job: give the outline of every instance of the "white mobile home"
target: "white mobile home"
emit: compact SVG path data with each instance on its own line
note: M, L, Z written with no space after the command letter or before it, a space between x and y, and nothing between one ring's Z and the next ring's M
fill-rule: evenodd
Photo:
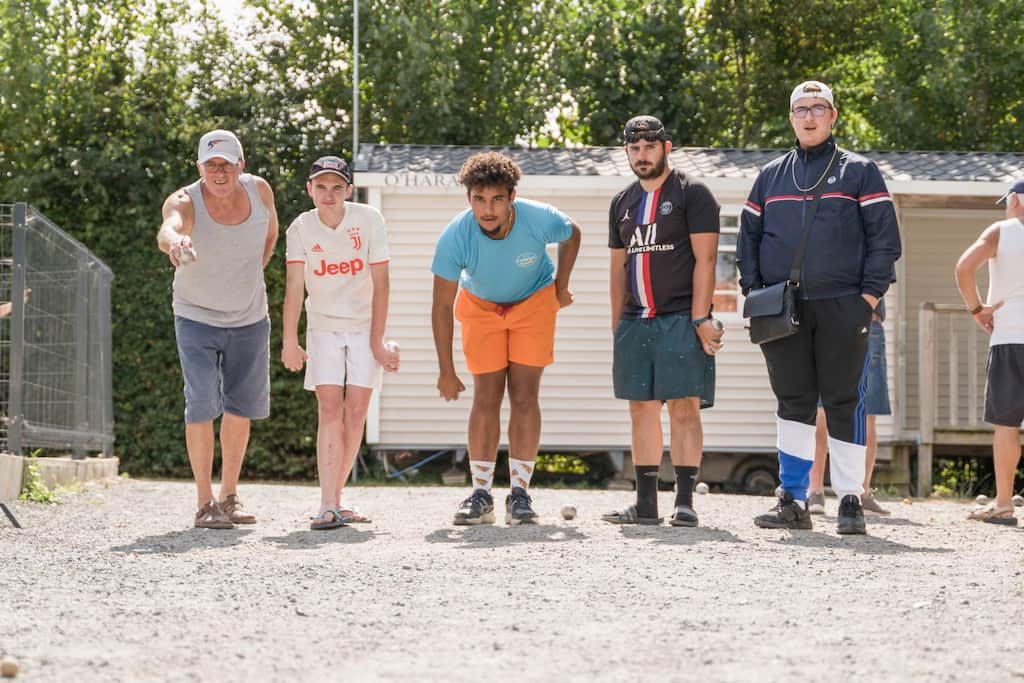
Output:
M389 335L402 343L402 372L388 376L368 419L367 442L376 449L463 447L472 380L461 364L461 350L456 333L456 358L462 379L470 389L458 402L444 403L435 390L437 371L430 325L431 283L430 265L435 239L451 218L467 206L464 190L455 179L464 159L483 148L365 144L355 162L356 182L368 201L383 212L389 227L392 281ZM607 284L607 214L610 198L634 179L621 148L544 149L501 149L524 168L519 195L555 204L582 225L584 241L571 283L577 302L560 313L556 341L556 363L545 372L541 395L544 418L542 450L629 451L629 421L625 404L613 397L611 387L611 340ZM886 295L888 356L893 417L879 420L880 458L903 457L920 438L918 388L918 313L923 303L960 304L952 273L956 257L985 226L1003 216L994 203L1011 179L1024 173L1024 154L882 152L865 154L879 165L895 198L904 242L904 255L897 267L898 281ZM702 414L707 453L773 453L775 437L774 403L761 354L747 338L737 289L734 248L740 210L759 168L781 150L673 149L671 164L708 185L723 207L715 313L726 325L726 347L718 357L716 405ZM958 387L954 363L943 362L934 379L939 397ZM958 410L979 411L968 399L953 405L953 418ZM975 350L974 367L984 355L983 339ZM937 411L949 413L948 396L938 402Z

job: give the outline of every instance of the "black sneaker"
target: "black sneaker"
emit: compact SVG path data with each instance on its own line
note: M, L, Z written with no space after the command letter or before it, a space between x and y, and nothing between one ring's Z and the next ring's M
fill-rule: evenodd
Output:
M512 525L525 524L535 524L537 519L537 515L533 510L531 506L532 500L525 490L520 487L513 487L506 498L506 524Z
M813 528L810 514L805 507L795 500L790 492L784 490L778 500L777 504L768 513L755 517L754 521L756 526L763 528L780 529L798 529L809 530Z
M494 505L493 496L483 489L474 489L471 495L461 503L453 521L454 525L468 525L491 524L495 523Z
M854 495L845 495L840 502L837 525L837 533L846 535L849 534L866 534L866 528L863 510L858 496Z

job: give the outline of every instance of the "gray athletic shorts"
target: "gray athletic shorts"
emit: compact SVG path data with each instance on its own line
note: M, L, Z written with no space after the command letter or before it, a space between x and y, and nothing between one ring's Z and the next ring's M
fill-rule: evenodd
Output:
M648 319L624 319L617 324L614 336L613 371L614 394L617 398L637 401L666 400L699 396L701 409L714 405L715 373L715 358L705 354L688 315L682 314L671 314Z
M217 327L175 316L175 328L180 364L184 378L185 422L190 424L212 421L225 412L251 419L263 419L269 416L269 318L247 326L231 328Z
M1001 344L989 348L984 420L988 423L1001 426L1020 427L1024 419L1024 344Z

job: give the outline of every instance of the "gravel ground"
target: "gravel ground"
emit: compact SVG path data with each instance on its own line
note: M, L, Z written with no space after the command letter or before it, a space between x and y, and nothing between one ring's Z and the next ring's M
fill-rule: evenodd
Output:
M126 481L90 487L55 507L19 502L12 506L25 528L15 531L0 517L0 650L21 660L20 681L402 681L415 680L617 681L880 680L1024 680L1024 654L1018 625L1024 620L1024 531L964 521L964 504L939 501L891 504L893 519L871 519L868 537L838 537L833 516L819 517L812 532L763 531L750 520L773 504L768 498L709 495L696 497L703 527L615 527L598 521L599 512L632 502L632 492L536 489L532 493L543 523L533 527L455 528L448 523L463 490L451 488L350 487L348 497L375 522L325 533L306 529L318 492L309 486L245 485L241 495L261 523L231 531L192 530L193 488L184 482ZM556 518L562 502L576 503L581 515L571 523ZM670 509L672 494L662 493L662 510Z

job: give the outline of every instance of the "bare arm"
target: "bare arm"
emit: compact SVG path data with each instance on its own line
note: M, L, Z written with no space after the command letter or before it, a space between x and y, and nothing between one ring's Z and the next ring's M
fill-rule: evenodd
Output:
M284 300L282 319L282 344L281 359L284 366L288 369L294 371L301 370L304 362L309 358L299 343L298 334L298 326L304 295L304 279L305 263L299 262L287 263L286 278L286 288Z
M266 181L260 178L256 178L256 186L263 202L269 213L268 229L265 244L263 258L263 266L266 267L273 255L276 244L279 234L279 224L274 199L274 195L271 187Z
M453 306L458 289L458 282L447 280L435 275L433 286L432 325L435 346L439 367L439 378L437 384L441 397L447 400L455 400L465 387L456 375L453 357L454 314Z
M561 308L570 305L575 297L569 288L569 279L579 252L581 241L581 231L577 223L572 222L572 232L569 238L559 243L557 258L557 269L555 281L556 292Z
M625 304L626 282L625 264L626 258L625 249L610 249L609 274L609 291L611 314L611 326L613 333L622 315Z
M194 222L194 210L190 197L182 190L178 190L165 199L162 209L163 219L157 235L158 249L167 254L172 264L177 268L182 248L191 248L191 234Z
M710 314L714 291L719 233L692 233L690 237L690 243L695 259L692 287L691 320L697 320ZM697 327L696 331L706 354L713 355L720 348L723 331L715 329L710 320Z
M385 348L383 339L386 329L389 304L390 284L388 262L381 262L370 266L373 289L371 304L371 320L370 339L372 352L377 361L388 372L397 371L399 362L399 353Z
M984 330L990 334L993 330L993 312L1002 306L1003 302L984 304L977 289L976 278L976 271L989 259L996 255L999 238L999 225L995 224L987 228L972 245L967 248L958 260L955 271L956 282L962 298L968 309L973 310L981 305L981 309L973 316L976 323Z

